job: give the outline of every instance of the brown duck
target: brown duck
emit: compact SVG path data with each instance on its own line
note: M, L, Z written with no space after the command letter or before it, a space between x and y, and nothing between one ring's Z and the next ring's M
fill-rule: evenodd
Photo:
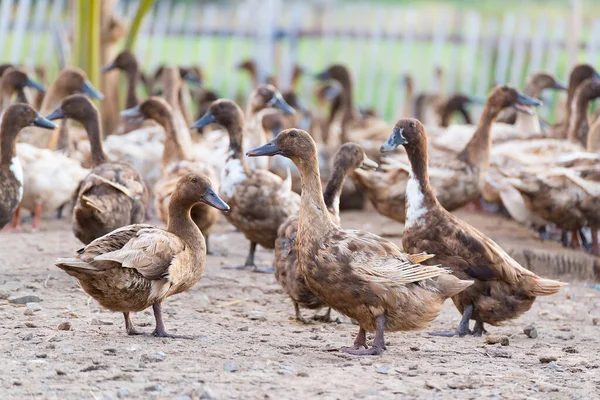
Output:
M0 229L4 227L13 217L21 201L23 194L23 172L21 164L17 156L16 147L17 136L22 129L27 126L35 126L46 129L54 130L56 125L41 116L27 104L16 104L8 107L8 109L4 112L0 126Z
M163 171L161 176L154 186L155 207L161 220L168 224L168 212L170 199L179 179L184 175L191 172L206 176L212 182L212 187L218 190L218 181L213 168L208 164L192 159L182 147L176 131L171 106L164 100L157 97L151 97L134 108L123 111L121 115L136 118L152 119L162 126L165 132L165 141L162 162ZM203 203L198 203L192 209L191 214L192 218L205 237L207 250L210 255L209 235L212 228L218 219L219 213L215 208Z
M327 305L310 290L301 272L297 259L296 240L298 228L298 215L294 215L286 220L279 229L277 239L275 243L275 259L274 266L276 279L291 299L294 305L296 321L307 323L301 315L300 306L311 309L319 309ZM345 179L357 168L373 169L377 168L377 164L366 156L363 150L355 143L346 143L340 147L334 157L332 173L326 187L324 194L325 204L335 223L340 226L339 208L340 197ZM324 316L316 316L312 318L329 323L331 307Z
M71 95L63 100L62 104L46 117L50 120L68 118L74 119L83 125L87 133L91 147L92 171L80 184L76 194L72 228L76 237L86 245L95 239L123 226L141 222L144 217L148 199L148 191L141 175L130 163L124 161L114 162L109 161L102 148L102 135L99 118L99 113L91 101L83 95Z
M296 129L288 129L280 133L275 139L263 146L248 152L248 156L280 155L290 158L299 169L302 180L301 206L298 226L297 243L298 261L301 272L312 292L337 311L357 321L360 328L353 347L340 349L345 352L356 355L371 355L380 354L385 350L384 331L414 330L423 328L437 316L445 299L459 293L474 282L462 281L447 273L445 269L435 266L427 266L416 263L392 242L368 232L342 229L335 223L325 205L319 172L315 142L307 132ZM366 334L375 330L376 336L372 347L367 349ZM433 256L421 255L419 259L424 260Z
M217 123L221 125L229 132L229 154L225 167L221 170L220 185L220 196L231 206L231 211L225 215L230 223L243 232L250 243L249 253L245 265L238 268L251 268L256 272L272 272L272 270L257 268L254 262L254 256L257 244L269 249L274 249L278 229L287 218L299 211L300 199L298 195L291 190L291 180L283 180L278 176L269 171L258 168L253 170L249 168L243 155L244 129L244 118L241 110L233 101L221 99L213 103L208 112L191 127L200 128L210 123Z
M463 336L469 333L469 320L474 319L476 323L472 333L477 336L485 332L484 323L496 325L519 316L530 309L537 296L550 295L558 292L566 283L541 278L520 265L505 252L501 247L471 226L448 212L438 201L429 182L426 132L422 124L414 119L401 119L397 123L389 141L405 146L411 165L410 178L407 185L405 229L403 233L403 248L409 252L424 252L435 254L435 260L451 270L458 279L472 279L476 283L452 298L463 318L456 332L443 332L437 334L447 336L459 335Z
M162 320L161 305L162 301L172 295L186 291L199 281L204 269L206 258L206 250L203 235L191 218L190 211L194 205L201 202L225 211L229 208L215 193L206 177L190 173L181 178L175 189L169 207L169 222L166 230L143 224L124 226L98 238L83 248L79 249L76 257L57 259L56 265L78 280L85 292L111 311L124 313L127 334L134 335L141 334L135 328L130 319L130 312L139 312L152 305L157 325L152 335L162 337L179 337L167 333Z

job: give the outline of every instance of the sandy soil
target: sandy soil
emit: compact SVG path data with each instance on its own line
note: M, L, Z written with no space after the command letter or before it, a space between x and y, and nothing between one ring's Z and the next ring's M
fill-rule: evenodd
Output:
M342 316L339 323L301 325L292 320L293 306L270 275L223 269L227 265L240 265L246 256L247 242L223 221L212 243L228 257L209 256L204 278L189 292L170 298L164 306L166 327L174 333L194 335L193 341L125 336L122 315L103 310L80 289L75 280L53 266L54 258L72 255L79 246L67 222L46 220L38 233L0 233L0 297L34 294L43 301L19 306L0 299L0 352L3 365L0 371L0 398L114 399L118 398L221 399L225 398L254 399L322 398L329 399L366 398L436 398L581 399L600 398L600 292L579 279L588 277L594 265L562 271L545 271L547 275L572 274L571 285L557 295L539 299L528 314L499 328L490 327L490 333L510 336L510 346L486 345L483 338L433 338L425 332L393 333L387 334L388 350L380 357L356 358L331 350L351 343L358 328ZM534 235L506 220L464 213L460 214L504 246L562 252L558 244L538 242ZM384 234L399 243L402 226L375 213L342 213L343 225ZM460 316L449 300L430 330L454 329ZM134 315L134 322L148 333L153 329L153 315L148 311ZM262 266L270 265L272 252L261 249L257 257ZM523 328L534 324L540 336L532 340L523 334ZM71 330L58 330L59 324L70 322Z

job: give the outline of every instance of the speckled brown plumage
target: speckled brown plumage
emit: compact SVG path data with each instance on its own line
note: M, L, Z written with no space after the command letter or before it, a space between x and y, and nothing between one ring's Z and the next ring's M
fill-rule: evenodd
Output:
M541 278L521 266L494 242L466 223L460 220L444 209L437 200L430 185L427 167L427 141L425 129L419 121L412 119L400 119L396 125L394 132L403 137L405 147L411 163L411 175L407 191L407 205L405 229L403 233L403 246L406 251L435 254L435 262L450 268L455 276L461 279L473 279L475 284L453 297L453 301L463 316L463 321L459 327L458 334L463 335L467 333L469 319L477 320L476 333L480 334L484 332L483 323L495 325L507 320L515 318L530 309L537 296L555 294L564 284L560 282Z
M279 154L290 158L299 169L302 179L301 206L297 239L298 263L310 289L334 309L356 320L361 327L354 347L342 350L355 355L379 354L385 349L384 330L392 331L421 329L434 319L440 310L444 300L468 287L472 282L460 280L446 273L444 269L432 266L428 267L415 263L392 242L367 232L341 229L334 223L327 209L323 198L318 166L316 146L309 133L296 129L282 131L273 141L247 153L251 156ZM360 347L366 347L365 331L376 331L376 338L372 348L364 350Z
M143 310L151 305L154 307L157 324L154 334L158 336L169 336L164 330L160 313L160 303L167 297L188 290L199 280L202 274L206 258L206 251L204 239L200 231L190 218L190 211L193 205L200 201L227 208L210 187L210 182L204 177L194 174L188 174L179 181L169 208L169 224L166 230L147 225L138 224L122 227L98 238L80 250L75 258L66 258L57 260L56 265L78 280L85 291L102 305L110 310L124 313L129 334L137 334L129 318L129 313Z
M110 162L103 151L101 139L102 135L99 122L97 110L91 101L83 95L73 95L66 98L58 109L49 115L50 119L65 118L72 118L83 124L90 142L93 168L90 173L80 184L75 196L72 228L75 235L79 240L86 244L122 226L139 223L143 220L148 200L148 191L142 177L132 164L124 161Z

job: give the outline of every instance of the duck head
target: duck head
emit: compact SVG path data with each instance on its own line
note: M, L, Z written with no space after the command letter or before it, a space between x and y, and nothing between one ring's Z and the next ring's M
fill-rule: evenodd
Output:
M317 154L316 145L313 139L307 132L296 128L291 128L280 132L277 137L264 145L247 152L246 155L250 157L280 155L290 159L299 167L307 163L317 163Z
M563 90L567 90L566 86L559 82L551 75L547 73L542 73L540 72L535 74L530 78L529 83L536 89L536 93L540 93L546 89Z
M284 122L281 113L277 110L273 109L269 109L268 112L263 113L261 122L263 129L267 132L271 132L272 137L276 137L278 133L282 130Z
M291 115L295 114L295 110L286 102L279 91L274 86L267 84L263 84L258 87L252 92L248 101L250 109L255 113L267 108L276 108L281 110L284 114Z
M327 80L334 80L339 82L340 84L345 85L349 84L351 80L350 73L347 67L343 65L339 64L334 64L329 67L325 70L315 75L315 78L322 81Z
M125 50L119 53L113 62L104 66L101 71L105 73L112 70L117 69L128 72L133 72L138 70L138 65L137 60L134 54L128 50Z
M140 119L152 119L164 127L172 117L172 110L170 105L163 99L159 97L151 97L134 107L121 111L120 115L127 118Z
M202 85L204 81L204 75L202 69L198 66L194 66L186 67L180 66L179 68L181 79L188 82L198 85Z
M202 175L194 173L188 173L179 179L172 196L171 204L177 206L190 207L198 203L203 203L222 211L229 211L230 207L218 196L212 187L210 180L206 177Z
M588 64L579 64L572 69L569 79L569 83L568 90L570 96L574 95L575 91L580 84L587 79L591 78L600 79L600 74L596 71L594 67Z
M424 133L424 129L420 121L410 118L405 118L399 120L394 127L392 133L386 142L380 147L380 152L383 153L394 151L399 145L409 145L409 139L410 141L410 146L422 146L424 142L426 146L426 138L424 134L421 134L421 129Z
M8 68L2 75L2 88L6 90L7 89L14 91L22 90L26 87L30 87L37 90L41 92L45 92L46 90L44 86L37 82L29 78L27 74L23 69L19 68Z
M236 65L236 69L246 71L252 76L256 76L257 72L257 69L256 64L253 60L249 59L248 59Z
M5 112L2 119L1 129L3 132L7 131L6 127L12 128L7 132L14 132L13 135L0 135L0 139L3 143L5 140L13 140L21 129L30 126L35 126L46 129L52 130L57 127L54 123L40 115L30 105L23 103L18 103L8 107Z
M533 98L522 93L512 87L503 84L502 86L498 86L492 90L488 97L486 104L486 111L492 115L488 116L495 118L502 109L512 107L521 112L531 115L535 113L527 106L538 106L544 104L540 100Z
M75 120L85 125L85 123L93 119L97 120L98 112L95 106L89 98L81 94L75 94L67 97L62 101L61 105L56 108L56 109L46 116L46 119L51 120L63 119L67 118Z
M64 68L59 74L53 86L58 93L55 93L62 97L65 97L74 93L80 92L94 99L102 100L104 97L101 92L99 92L87 78L87 77L84 71L78 68Z
M239 106L233 101L224 99L220 99L212 103L212 104L206 113L190 127L199 129L211 123L217 123L227 128L236 124L241 125L243 118L243 113Z
M373 170L378 169L378 164L367 156L362 148L357 144L349 142L341 145L336 154L333 163L334 169L341 168L342 170L350 172L356 169Z

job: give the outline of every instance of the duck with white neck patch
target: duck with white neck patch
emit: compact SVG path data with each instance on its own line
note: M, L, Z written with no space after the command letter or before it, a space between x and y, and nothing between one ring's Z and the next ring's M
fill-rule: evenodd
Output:
M444 336L465 335L469 333L480 335L485 332L484 323L496 325L519 316L530 309L537 296L551 295L559 291L566 283L541 278L520 265L505 252L501 247L468 224L448 212L437 199L429 182L427 146L427 137L424 126L416 119L401 119L397 123L388 142L404 145L411 164L411 176L407 193L406 224L402 239L404 249L409 252L424 252L436 255L435 261L450 269L458 279L473 279L476 283L464 291L452 297L456 306L463 316L457 331L437 333ZM473 332L469 331L469 320L473 318L476 322Z
M422 329L437 316L445 300L469 287L473 282L458 279L439 266L427 266L416 262L415 258L421 261L434 257L426 254L411 256L404 253L393 243L369 232L341 229L334 221L324 201L318 164L316 143L307 132L297 129L288 129L280 133L275 139L263 146L248 152L249 156L281 155L290 158L300 171L302 182L301 204L296 245L298 256L298 264L309 288L329 306L358 322L360 329L353 346L339 349L353 355L379 355L385 350L384 331L402 331ZM372 347L368 348L365 333L374 331L376 335Z
M245 129L245 121L241 110L233 101L221 99L214 102L204 116L194 124L191 128L200 128L211 123L218 123L226 129L229 135L229 150L226 163L221 172L220 183L220 194L224 201L230 205L231 209L225 216L230 223L242 231L250 243L250 250L244 266L237 268L250 268L256 272L272 272L272 269L261 269L256 267L254 257L257 244L269 249L274 249L278 228L290 216L298 212L300 201L299 196L291 190L291 179L284 180L270 171L258 168L252 170L247 164L243 152ZM267 98L265 104L271 99Z
M52 122L45 119L29 106L25 104L16 104L7 108L4 114L0 127L0 229L4 227L14 216L17 220L19 215L15 213L22 199L23 193L23 170L16 151L16 143L17 137L22 128L29 126L36 126L41 128L53 130L57 127ZM13 220L13 227L16 227L16 220Z

